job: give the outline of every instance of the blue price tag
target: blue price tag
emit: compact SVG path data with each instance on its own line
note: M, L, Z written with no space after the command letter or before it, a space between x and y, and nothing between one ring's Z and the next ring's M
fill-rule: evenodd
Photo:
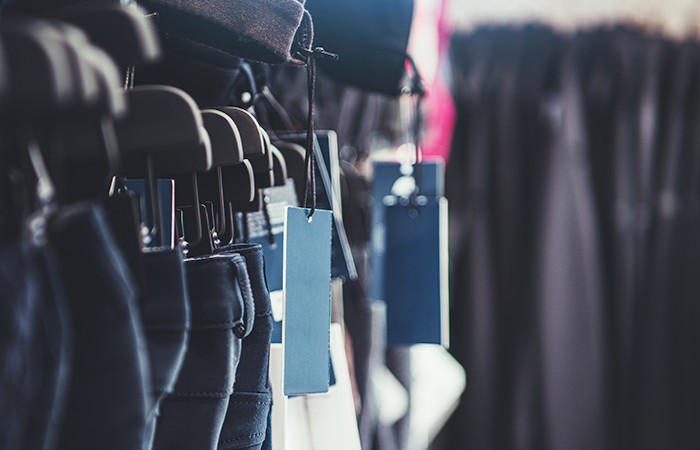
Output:
M349 279L353 280L357 278L357 271L343 222L340 185L340 172L336 133L331 130L316 130L314 142L314 153L317 161L316 170L316 184L317 198L316 203L319 208L333 211L334 226L332 233L332 278L337 279ZM280 139L304 145L306 144L306 134L295 134L293 135L277 135Z
M298 206L294 180L288 179L286 185L282 187L274 187L263 189L269 222L269 227L263 211L247 214L249 238L250 242L260 244L265 258L265 269L267 284L270 292L273 312L273 326L271 342L276 343L281 343L282 335L282 304L281 295L283 286L284 240L284 224L286 216L286 206ZM243 221L243 216L237 212L238 220Z
M284 310L282 343L283 351L284 395L291 396L327 392L329 388L329 350L331 306L331 249L332 211L316 210L310 221L307 219L310 209L287 207L284 235Z
M371 255L372 281L370 288L370 297L374 300L384 300L385 282L384 269L386 265L384 260L386 237L386 207L383 202L384 197L392 195L392 189L397 181L401 176L401 164L397 162L378 161L373 163L372 192L373 203L372 208L372 251ZM440 161L425 161L413 166L414 179L421 195L433 199L442 197L444 192L444 163Z
M283 253L284 225L287 206L297 206L297 201L294 180L288 179L285 186L267 188L262 190L265 198L265 206L269 219L269 227L263 211L247 213L249 240L253 243L261 244L265 260L265 270L269 291L281 290L283 282Z
M387 341L389 345L409 345L421 343L433 343L449 347L447 265L447 199L430 199L423 197L420 204L405 204L397 203L386 207L386 247L384 274L384 297L387 307Z

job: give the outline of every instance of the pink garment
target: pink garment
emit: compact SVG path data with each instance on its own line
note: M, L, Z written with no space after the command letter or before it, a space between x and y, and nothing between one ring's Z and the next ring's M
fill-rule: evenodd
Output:
M443 0L437 24L438 32L438 41L439 63L437 75L431 86L428 86L426 95L423 103L424 125L422 144L422 154L424 158L431 159L438 156L447 162L449 155L456 114L453 98L444 76L444 70L449 61L448 56L450 39L452 32L446 20L447 0Z

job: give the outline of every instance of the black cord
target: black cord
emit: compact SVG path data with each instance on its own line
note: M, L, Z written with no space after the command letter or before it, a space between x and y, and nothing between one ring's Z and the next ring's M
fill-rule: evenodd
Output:
M314 132L314 101L316 74L316 59L323 57L328 57L334 59L338 59L337 55L326 51L321 47L317 47L312 51L304 51L307 58L307 78L308 100L309 105L308 110L307 128L306 151L305 159L306 177L304 181L304 196L303 207L307 208L307 203L309 184L311 185L311 201L310 212L306 219L311 219L316 209L316 182L315 177Z
M263 195L262 198L262 210L268 235L268 241L271 247L276 247L276 240L274 235L272 226L271 219L268 208L268 203L266 199L267 196Z
M418 71L416 64L410 55L406 55L406 58L410 65L412 70L410 90L412 95L416 95L417 98L415 106L414 117L412 127L416 156L415 161L416 163L420 162L422 158L420 144L420 140L423 124L421 108L423 98L425 95L424 83Z

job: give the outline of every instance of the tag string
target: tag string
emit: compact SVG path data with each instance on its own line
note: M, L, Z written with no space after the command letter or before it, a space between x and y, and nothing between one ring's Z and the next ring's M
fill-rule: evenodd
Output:
M316 209L316 190L315 167L316 165L314 151L314 101L316 74L316 59L323 57L328 57L334 59L338 59L337 55L326 51L321 47L317 47L312 51L306 51L305 55L307 58L307 70L308 108L305 164L306 176L304 182L304 194L303 207L308 208L308 202L309 186L311 189L311 199L310 212L307 218L311 219Z
M419 73L416 65L413 59L410 55L406 55L406 59L410 66L412 71L410 82L410 94L417 97L414 110L412 127L415 152L415 164L421 162L422 158L422 154L420 144L422 128L422 112L421 108L422 104L422 100L425 95L424 83Z

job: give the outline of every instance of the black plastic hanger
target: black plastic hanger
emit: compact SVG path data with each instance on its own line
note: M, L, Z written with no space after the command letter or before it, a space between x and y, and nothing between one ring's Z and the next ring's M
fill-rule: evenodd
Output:
M71 65L67 63L69 56L59 32L53 27L43 22L22 17L5 17L0 22L0 33L6 51L7 67L12 86L5 113L12 113L12 118L46 116L69 108L78 99L77 88Z
M238 129L230 117L220 111L210 109L202 111L205 127L210 135L213 157L212 166L214 170L199 174L198 182L201 199L212 201L218 207L213 214L216 233L223 233L225 229L225 204L223 192L223 180L222 167L243 163L243 146Z
M287 166L284 156L281 152L276 146L271 144L270 146L271 154L273 158L273 180L274 178L273 186L277 187L281 187L286 185L286 181L288 177Z
M157 60L161 54L161 48L157 33L145 9L134 5L126 7L109 4L84 3L51 12L55 17L78 26L86 32L93 43L107 51L122 69L132 65L151 63Z
M101 49L91 44L84 33L75 26L56 22L51 23L67 37L64 43L70 50L69 54L82 88L79 92L81 100L79 106L73 114L64 115L50 126L51 142L58 144L59 148L49 146L50 158L58 158L52 163L58 176L65 201L72 201L84 198L94 198L98 195L107 192L109 181L118 171L120 160L113 124L113 118L123 116L126 112L126 102L120 73L116 63Z
M243 146L244 155L246 159L251 159L265 155L265 144L261 129L255 117L249 112L242 108L230 106L214 108L228 115L234 122L238 128Z
M211 144L200 112L193 99L182 90L167 86L140 86L126 91L129 104L129 114L115 122L115 128L122 156L122 175L132 178L145 178L147 195L153 223L150 232L158 246L162 246L162 223L160 213L160 203L158 195L157 174L185 174L208 170L212 164ZM196 179L193 184L196 193Z
M37 243L45 238L46 226L56 208L56 190L50 176L36 136L42 124L58 114L67 112L77 101L77 80L68 61L68 52L58 31L44 22L22 17L4 17L0 24L0 34L4 47L3 71L7 70L9 79L12 85L2 103L3 126L2 131L2 183L6 191L2 228L2 236L12 238L29 235L31 241Z
M222 246L233 243L234 239L234 211L240 211L240 205L246 205L256 200L256 194L258 191L256 188L254 174L251 163L245 159L242 164L222 168L222 174L224 197L226 208L226 226L224 232L219 234L219 238Z
M289 178L292 178L294 181L299 203L303 202L303 186L306 175L305 168L305 149L300 145L294 143L280 141L275 142L275 146L284 157Z
M193 256L212 253L216 245L220 243L219 235L225 234L227 226L232 228L233 224L227 224L227 204L225 196L224 177L224 172L230 175L229 166L243 166L243 146L237 126L227 114L217 110L210 109L202 111L202 116L211 141L212 149L212 170L208 172L200 172L196 174L199 195L195 197L193 192L188 189L181 195L177 196L178 207L182 209L182 214L185 237L188 229L195 227L202 232L202 236L189 244L188 248L188 255ZM246 177L250 183L252 176L245 171L239 171L239 176ZM199 219L195 218L199 211Z
M274 159L272 154L270 138L267 132L260 127L260 131L264 139L264 155L261 157L251 159L251 165L252 163L256 179L256 186L260 189L268 188L274 186L274 178L273 169Z
M272 185L272 165L271 156L267 151L267 147L269 140L253 115L244 109L237 107L228 106L226 107L218 107L216 108L230 116L238 128L241 136L245 158L250 164L255 175L255 186L252 201L236 201L232 202L234 211L246 212L259 211L262 206L261 197L257 190Z

